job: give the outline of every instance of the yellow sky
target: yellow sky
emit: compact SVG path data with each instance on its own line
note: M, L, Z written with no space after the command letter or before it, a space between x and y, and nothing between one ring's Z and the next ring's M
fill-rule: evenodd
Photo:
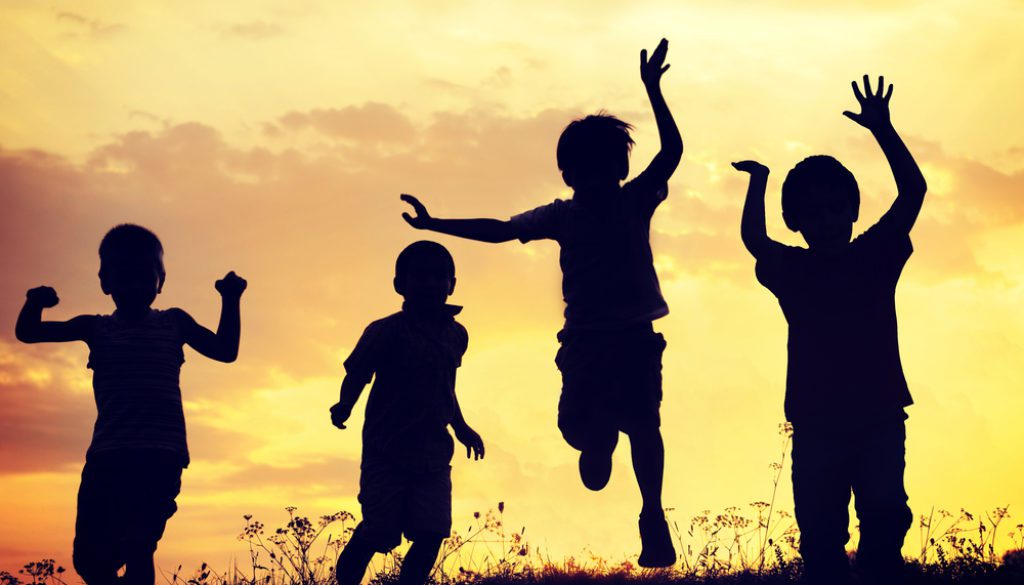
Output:
M77 478L94 417L85 345L24 346L13 340L13 324L25 289L47 282L63 298L52 318L111 311L97 284L96 246L106 228L126 220L152 227L164 241L169 281L157 306L182 306L210 327L217 322L215 279L231 268L247 277L241 359L228 367L187 352L182 381L193 461L157 558L162 567L227 562L244 551L234 539L247 512L275 525L290 504L309 514L355 510L359 434L330 428L326 409L335 399L343 360L365 325L399 307L390 285L394 256L420 236L401 221L398 192L418 193L436 215L505 217L566 194L553 160L558 132L573 117L604 108L637 125L634 171L646 164L658 144L637 71L639 50L667 37L671 42L664 88L688 149L652 228L657 265L672 314L656 325L666 335L664 429L668 455L665 500L681 522L699 511L764 500L770 495L770 462L776 461L785 367L785 322L772 295L758 285L737 233L745 183L727 163L753 157L770 166L769 227L775 237L797 244L780 222L778 189L787 169L810 153L833 153L855 173L865 196L858 232L883 213L895 191L884 160L868 134L839 114L854 105L848 82L869 71L896 83L892 117L924 168L931 187L897 295L903 363L917 405L910 409L907 484L916 515L935 507L980 509L1009 504L1013 516L1024 516L1024 475L1020 463L1024 390L1018 373L1024 332L1024 265L1018 252L1024 244L1024 47L1015 39L1024 22L1021 2L744 2L446 2L204 3L6 2L0 13L0 425L0 570L45 556L69 562ZM459 281L455 296L471 339L457 388L465 413L489 445L485 462L454 462L455 523L504 499L509 521L557 557L589 548L614 559L638 552L635 521L640 501L622 450L608 489L591 494L578 483L575 458L554 427L559 381L553 360L561 311L556 244L487 246L440 237L456 257ZM780 497L791 508L788 480Z

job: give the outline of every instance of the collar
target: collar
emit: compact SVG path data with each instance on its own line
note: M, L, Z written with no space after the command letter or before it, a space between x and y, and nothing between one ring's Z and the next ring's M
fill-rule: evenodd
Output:
M402 311L409 314L426 316L427 317L437 317L452 318L462 312L463 307L458 305L446 304L436 307L418 307L411 305L408 301L404 301L402 305Z

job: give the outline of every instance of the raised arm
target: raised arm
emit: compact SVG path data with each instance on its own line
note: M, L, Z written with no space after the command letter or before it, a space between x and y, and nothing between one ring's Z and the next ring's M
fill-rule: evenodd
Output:
M517 238L509 221L490 219L443 219L431 217L424 206L416 197L403 193L399 198L413 206L415 217L406 212L401 215L409 225L417 229L423 229L483 242L494 243L506 242Z
M46 308L51 308L59 304L59 298L53 288L46 286L40 286L27 291L25 303L19 314L15 329L15 335L18 340L25 343L81 341L87 341L93 329L95 317L85 315L79 316L67 321L42 321L42 311Z
M880 146L891 168L897 187L897 197L890 209L880 221L886 223L894 229L907 233L911 230L921 209L927 188L925 179L909 150L891 123L889 107L889 102L893 92L892 84L885 88L884 77L879 77L877 91L873 93L870 84L869 78L866 74L863 79L864 93L859 88L856 81L852 82L853 91L862 111L858 114L844 110L844 115L870 131Z
M640 66L641 78L647 91L657 125L661 145L661 149L641 175L653 184L662 184L667 182L679 164L683 151L683 142L677 126L665 100L660 85L661 76L671 67L665 63L669 41L663 38L648 60L646 49L641 51L641 61Z
M731 163L737 170L748 173L750 177L746 198L742 214L741 227L741 238L746 248L755 258L759 258L775 249L780 245L767 235L765 216L765 196L767 181L770 172L767 167L755 161L749 160Z
M221 314L216 334L200 325L183 310L178 309L185 342L202 355L215 360L228 363L232 362L237 358L240 341L240 298L247 285L246 281L230 271L223 279L217 281L215 287L222 297Z

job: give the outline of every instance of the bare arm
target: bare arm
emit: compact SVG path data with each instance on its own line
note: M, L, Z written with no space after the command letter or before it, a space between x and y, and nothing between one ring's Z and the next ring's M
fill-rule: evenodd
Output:
M469 426L464 417L458 399L457 394L453 392L454 411L451 425L456 437L466 448L467 458L472 458L475 460L483 459L485 450L482 439L478 433Z
M671 65L664 65L669 41L662 39L648 61L646 49L641 51L641 77L648 94L657 125L661 148L641 176L653 184L661 184L667 182L679 164L683 151L683 142L677 126L662 93L660 82L662 75Z
M927 189L926 181L911 153L891 123L889 108L889 103L893 90L892 83L885 90L884 77L879 77L877 91L872 93L869 78L866 74L863 79L864 85L864 94L854 81L852 84L855 95L861 107L859 115L849 111L843 112L845 116L869 130L878 142L891 168L897 187L897 196L892 206L881 220L900 232L909 233L919 215Z
M199 353L211 359L227 363L237 360L240 341L240 297L247 285L246 281L230 271L224 278L218 281L215 285L222 298L221 314L216 334L200 325L184 311L179 309L185 342Z
M340 389L339 397L339 401L330 408L332 422L337 428L342 429L347 428L345 424L348 419L364 388L368 381L366 377L360 376L355 376L350 374L345 376Z
M734 168L742 172L749 173L750 177L746 198L742 214L741 227L741 237L745 247L755 258L759 258L781 245L767 236L765 216L765 196L767 181L770 172L767 167L755 161L748 160L733 163Z
M27 291L26 300L16 322L15 335L18 340L25 343L81 341L87 341L91 335L95 318L87 315L77 316L68 321L42 321L42 313L44 309L54 307L60 302L54 288L42 286Z
M451 235L462 238L491 243L507 242L516 238L514 231L508 221L492 219L442 219L431 217L424 206L416 197L403 193L400 198L414 207L415 217L406 212L401 215L412 227Z

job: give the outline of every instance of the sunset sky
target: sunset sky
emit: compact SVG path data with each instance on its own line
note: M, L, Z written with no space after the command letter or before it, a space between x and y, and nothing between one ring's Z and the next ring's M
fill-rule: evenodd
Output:
M401 300L391 289L394 257L409 242L429 236L450 247L458 267L457 303L471 339L457 382L462 409L488 445L484 462L454 461L454 526L505 500L507 521L556 559L588 549L615 560L640 552L635 520L640 504L626 449L619 450L609 488L592 494L578 482L575 452L563 443L554 423L560 382L553 360L562 311L556 243L483 245L414 231L401 220L400 192L416 193L436 216L503 218L568 194L554 163L560 129L575 117L605 109L636 125L633 173L642 169L657 150L657 134L638 73L639 51L670 39L664 92L681 128L687 151L652 225L655 260L671 314L655 324L665 335L663 426L667 452L665 502L681 525L696 513L770 498L772 462L779 458L787 326L773 295L759 285L738 234L745 179L728 162L753 157L769 166L768 231L780 241L801 242L782 225L778 191L787 170L809 154L832 153L856 174L864 197L857 234L872 225L896 194L885 160L869 134L840 113L856 107L849 83L867 72L893 81L892 118L924 170L929 189L897 295L902 359L915 404L909 409L906 482L915 516L940 508L980 511L1009 504L1012 525L1024 520L1024 385L1020 376L1024 341L1024 60L1024 1L770 1L438 0L414 2L141 2L6 0L0 8L0 507L0 571L48 556L70 567L76 490L95 415L85 344L22 345L14 339L14 322L27 288L52 284L63 301L44 315L54 320L113 311L98 285L98 242L118 222L139 222L162 237L168 278L157 308L178 306L215 328L220 303L212 283L230 269L247 278L241 354L236 364L219 365L187 349L181 379L193 461L156 559L163 569L246 558L237 536L247 512L276 527L290 504L309 516L359 508L356 502L362 404L348 431L331 428L327 409L337 398L344 360L366 324L398 309ZM919 547L916 525L908 535L906 553ZM788 476L778 498L792 509Z

